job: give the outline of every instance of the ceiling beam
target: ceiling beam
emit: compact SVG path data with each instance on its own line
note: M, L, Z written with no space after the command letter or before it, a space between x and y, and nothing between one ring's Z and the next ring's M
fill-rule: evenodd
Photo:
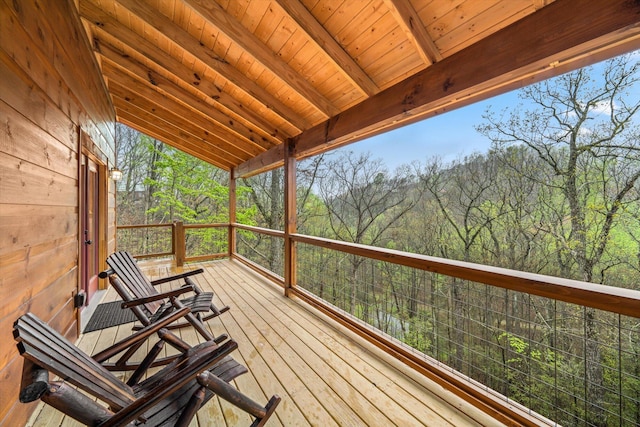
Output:
M285 146L286 142L271 149L259 156L254 157L239 165L238 167L234 168L232 174L234 178L247 178L258 174L284 165Z
M403 0L385 0L385 3L396 20L405 33L408 40L410 40L425 63L429 65L442 60L442 55L431 37L428 33L420 18L410 2Z
M242 104L238 104L234 97L201 76L195 77L192 71L186 68L181 62L148 41L140 35L130 30L123 24L93 3L89 0L80 0L80 13L83 18L140 54L149 60L166 69L206 94L239 117L246 116L245 120L250 120L258 127L271 134L278 134L272 130L273 125L265 121L260 116L254 115L246 108ZM296 112L221 58L215 56L211 50L203 46L187 32L163 15L158 13L156 30L160 32L166 31L163 36L184 50L197 58L213 72L226 80L238 90L246 94L265 108L270 111L296 128L295 135L302 129L308 128L310 124L299 118Z
M184 147L184 151L201 159L201 160L210 161L215 165L226 170L231 168L236 162L229 159L228 155L216 148L214 144L185 132L180 128L172 123L168 123L146 110L128 102L118 96L113 96L114 104L118 120L130 126L175 148L180 149Z
M540 10L441 61L295 137L296 156L300 158L315 154L353 142L529 84L633 50L640 49L640 2L625 0L608 0L604 3L590 0L558 0ZM236 168L237 177L253 173L252 167L258 163L263 170L269 168L267 161L252 159ZM274 148L260 155L265 159L271 159ZM568 19L558 20L559 15Z
M235 163L222 156L213 148L203 141L183 132L173 125L165 125L151 115L145 116L145 112L134 105L124 102L115 96L114 101L118 121L179 150L182 150L189 154L214 165L222 169L229 170Z
M365 94L371 96L378 92L379 88L376 84L357 63L316 19L305 7L299 0L276 0L280 6L298 25L307 35L311 39L326 53L340 71L349 80Z

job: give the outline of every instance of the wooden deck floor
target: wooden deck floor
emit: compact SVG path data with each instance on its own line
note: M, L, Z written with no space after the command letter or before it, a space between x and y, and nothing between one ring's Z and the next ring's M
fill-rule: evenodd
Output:
M283 297L282 289L234 261L224 260L190 265L186 269L202 267L207 271L196 279L202 289L212 289L216 294L216 304L230 305L232 310L207 323L214 334L226 333L239 343L239 349L233 353L234 358L248 367L249 373L238 377L232 385L263 405L273 393L282 396L282 401L266 426L472 426L501 424L407 367L298 300ZM199 411L194 426L249 426L251 422L248 416L228 403L215 398ZM131 324L84 334L79 344L84 350L92 353L129 334ZM79 424L50 408L41 405L28 425L39 426L74 426ZM151 277L159 277L171 273L170 266L157 263L142 263ZM199 339L190 329L182 329L182 338L194 344ZM118 299L112 289L105 294L104 301Z

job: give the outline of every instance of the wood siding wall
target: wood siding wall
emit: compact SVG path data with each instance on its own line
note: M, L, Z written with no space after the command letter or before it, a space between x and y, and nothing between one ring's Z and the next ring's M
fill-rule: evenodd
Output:
M78 190L80 135L82 130L93 140L88 149L94 157L112 166L114 157L114 112L107 95L73 0L62 0L38 2L29 0L0 0L0 180L0 426L21 426L26 422L35 405L18 403L22 363L12 338L12 323L23 313L31 311L73 340L78 337L77 312L73 305L73 295L77 292L79 277L79 199ZM115 227L115 208L114 185L103 176L103 183L109 190L105 202L108 206L107 252L114 249Z

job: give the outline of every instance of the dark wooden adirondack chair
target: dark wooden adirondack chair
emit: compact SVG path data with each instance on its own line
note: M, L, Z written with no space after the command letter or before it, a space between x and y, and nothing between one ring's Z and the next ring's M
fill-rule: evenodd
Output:
M99 363L101 359L108 358L140 339L146 339L145 334L157 326L153 325L115 345L110 349L93 358L84 353L34 315L27 312L14 323L14 334L20 354L25 358L23 371L20 401L25 403L41 399L46 403L86 425L103 427L143 424L147 426L187 426L199 408L216 394L257 418L251 426L262 426L274 411L280 400L278 396L274 396L264 408L227 384L235 377L247 371L228 354L238 347L235 342L230 340L221 345L208 341L187 350L173 362L143 381L135 384L125 384ZM59 377L58 381L49 381L49 372ZM69 384L85 392L80 392Z
M200 269L152 281L148 279L138 266L136 261L128 252L122 251L111 254L107 259L109 270L100 273L101 278L108 278L111 284L123 300L123 307L132 309L139 321L145 326L149 325L168 315L174 311L183 307L188 307L192 311L184 318L188 321L174 324L168 328L177 328L192 325L206 340L215 339L202 323L229 310L228 305L219 310L212 302L213 293L201 291L190 277L204 271ZM175 280L184 280L184 285L168 292L161 293L154 286ZM178 300L179 296L190 292L195 295ZM220 337L215 340L221 340L225 337Z

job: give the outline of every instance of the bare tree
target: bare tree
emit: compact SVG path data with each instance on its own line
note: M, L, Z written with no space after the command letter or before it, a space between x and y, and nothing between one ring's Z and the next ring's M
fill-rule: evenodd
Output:
M441 255L448 258L458 258L468 262L475 258L472 253L483 233L487 233L491 224L504 215L507 206L496 191L496 164L494 160L479 154L475 154L444 166L437 157L427 164L421 176L421 182L427 192L436 203L444 220L448 223L450 232L450 242L441 245ZM471 313L467 312L469 294L466 295L464 281L452 277L450 285L450 308L449 313L451 356L450 365L458 370L462 369L464 357L464 332L468 325ZM462 249L461 253L457 252L458 246L450 243L455 241L460 242Z
M566 212L566 217L549 217L541 219L543 228L555 231L559 248L568 254L577 267L579 280L592 281L597 277L603 279L606 266L600 264L606 253L614 224L619 221L626 208L637 202L637 192L632 191L640 178L640 130L633 121L640 108L640 98L630 92L640 79L640 66L636 57L627 55L608 61L603 67L602 75L595 77L593 68L582 69L523 89L519 96L534 103L535 109L513 109L507 120L490 113L486 115L488 124L478 130L490 138L498 150L513 145L523 145L534 151L547 169L529 177L535 180L544 179L543 183L554 195L561 194L563 198L556 197L548 203L558 206L554 212ZM593 426L605 425L606 417L602 407L604 392L597 324L595 310L587 310L585 314L586 344L585 348L587 364L585 373L591 404L588 410L588 420Z
M355 156L352 152L348 152L327 162L319 186L319 191L328 212L328 222L331 233L330 237L350 242L375 246L382 246L389 237L389 231L394 227L399 226L399 220L414 206L418 199L415 195L416 187L408 167L398 169L394 175L390 175L380 159L374 160L368 152ZM355 313L358 297L358 269L364 259L358 257L351 257L351 292L349 302L350 313ZM362 310L367 310L366 303Z

